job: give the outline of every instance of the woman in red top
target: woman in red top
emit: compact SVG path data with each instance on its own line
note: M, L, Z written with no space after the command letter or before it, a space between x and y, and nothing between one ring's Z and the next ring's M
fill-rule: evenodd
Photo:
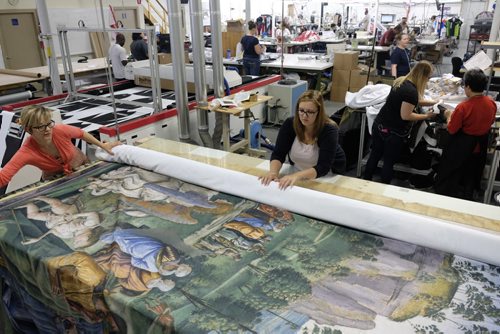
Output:
M0 188L6 186L17 172L26 165L32 165L41 169L43 173L42 179L46 179L51 176L64 172L64 174L69 174L78 167L88 162L88 158L77 148L73 144L71 140L74 138L80 138L93 145L97 145L112 155L112 148L120 144L120 142L106 143L102 143L90 134L78 128L72 126L61 124L56 125L51 118L51 110L42 106L34 105L25 108L21 114L20 122L25 131L31 135L25 142L12 158L0 171Z
M497 108L495 102L488 96L484 96L483 92L487 85L488 79L481 69L471 69L464 74L464 90L468 99L458 105L453 112L447 110L445 114L447 121L447 129L450 135L450 139L444 148L434 186L436 193L449 196L472 200L474 189L479 188L480 179L485 165L489 132L494 121Z

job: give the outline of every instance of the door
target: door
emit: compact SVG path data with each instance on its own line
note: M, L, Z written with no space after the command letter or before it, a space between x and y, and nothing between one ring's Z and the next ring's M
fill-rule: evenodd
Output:
M7 69L20 69L43 66L43 59L38 38L38 26L34 12L14 12L10 13L0 13L0 42L4 59L4 64Z
M135 8L118 7L114 7L115 16L117 21L121 21L123 28L130 29L136 28L140 28L139 22L137 22L137 9ZM124 47L129 54L130 52L130 45L132 42L132 34L129 32L124 32L125 39L125 43Z

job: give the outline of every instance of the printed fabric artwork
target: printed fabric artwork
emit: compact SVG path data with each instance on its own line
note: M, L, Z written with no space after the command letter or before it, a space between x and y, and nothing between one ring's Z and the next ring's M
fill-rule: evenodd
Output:
M135 167L109 163L100 164L52 184L45 185L0 202L0 274L1 290L0 321L2 333L63 333L75 331L86 333L340 333L361 333L367 331L386 333L495 333L500 328L500 268L451 254L326 223L281 209L207 189Z

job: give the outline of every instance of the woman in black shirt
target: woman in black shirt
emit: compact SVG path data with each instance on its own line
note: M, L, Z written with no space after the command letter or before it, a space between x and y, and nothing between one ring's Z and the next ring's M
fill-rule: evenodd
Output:
M260 73L260 55L264 53L266 49L265 46L261 46L258 39L255 37L256 33L256 24L252 21L248 21L248 34L241 38L241 43L244 54L243 55L243 66L245 70L246 75L258 76Z
M426 85L432 73L433 69L432 65L426 61L421 61L412 69L408 75L399 78L395 80L394 85L384 105L375 119L372 129L372 141L371 152L365 170L364 179L371 180L380 159L383 157L384 161L381 178L383 183L390 184L393 174L393 166L399 157L402 146L408 136L413 121L418 121L428 119L434 117L434 113L419 114L414 112L423 96ZM435 101L421 101L420 106L431 105L436 103Z
M406 48L408 45L410 39L408 34L403 33L396 36L397 47L392 51L391 56L391 73L393 77L400 77L406 75L410 72L411 64L410 55L410 51Z

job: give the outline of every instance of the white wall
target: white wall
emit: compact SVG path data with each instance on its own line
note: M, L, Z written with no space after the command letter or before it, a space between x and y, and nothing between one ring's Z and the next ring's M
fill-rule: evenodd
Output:
M79 19L83 19L87 27L92 27L101 26L101 13L99 5L99 1L81 0L46 0L52 31L56 35L56 25L63 24L67 26L76 27ZM69 33L70 48L72 55L92 55L92 51L90 43L90 39L86 35L84 39L76 33ZM36 10L36 0L20 0L16 6L12 6L5 0L0 0L0 12L4 11L31 10ZM104 0L103 5L105 13L105 22L109 23L109 4L115 8L126 7L137 7L137 0ZM5 68L2 53L2 45L0 45L0 68ZM60 55L57 35L54 39L55 43L56 55Z

